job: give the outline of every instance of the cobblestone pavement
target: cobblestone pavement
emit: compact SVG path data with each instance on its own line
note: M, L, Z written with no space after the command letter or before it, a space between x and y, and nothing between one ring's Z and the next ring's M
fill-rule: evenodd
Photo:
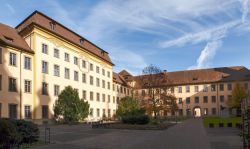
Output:
M209 130L205 129L202 124L202 119L191 119L185 121L170 128L165 130L123 130L101 129L93 129L88 125L76 125L70 126L66 125L60 126L51 126L51 137L52 143L48 145L37 147L37 149L77 149L81 148L88 149L211 149L211 147L216 147L214 149L219 146L222 141L219 140L216 145L216 140L213 140L213 135L219 135ZM41 134L45 134L44 133L44 128L41 128ZM42 139L45 136L41 135ZM219 136L218 139L222 139Z

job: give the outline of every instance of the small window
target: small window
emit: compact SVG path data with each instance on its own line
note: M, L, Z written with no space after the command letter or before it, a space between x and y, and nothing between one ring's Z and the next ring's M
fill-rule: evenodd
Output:
M195 92L199 92L199 86L195 86Z
M84 60L82 60L82 67L85 68L86 68L86 61Z
M232 89L232 85L233 84L229 83L227 85L228 90L231 91Z
M44 61L42 61L42 73L44 73L48 74L48 62Z
M90 108L89 114L92 118L93 116L93 108Z
M9 81L9 91L12 92L17 92L17 80L15 78L11 78L10 76Z
M83 44L84 43L84 39L82 38L79 40L80 44Z
M86 83L86 74L82 74L82 83Z
M31 119L31 106L30 105L26 105L24 108L25 112L25 119Z
M216 96L212 96L212 103L216 103Z
M224 91L224 84L220 84L219 87L220 85L220 91Z
M94 94L91 90L90 92L90 99L92 102L94 98Z
M60 66L58 65L54 65L54 76L55 76L59 77L60 75Z
M108 95L108 103L112 102L111 101L111 97L112 96Z
M220 97L220 102L223 103L224 101L224 96L222 94Z
M204 115L208 115L208 108L204 108Z
M100 117L100 109L97 108L97 117Z
M102 75L105 76L105 69L102 69Z
M48 45L44 44L42 44L42 53L47 54L48 54Z
M110 71L107 71L107 75L109 79L110 77Z
M99 73L99 66L96 66L96 73Z
M90 71L93 71L93 65L94 64L90 63Z
M90 76L90 85L91 85L95 84L92 82L94 81L93 78L94 80L93 76Z
M78 58L76 57L74 57L74 64L77 65L78 65Z
M70 79L70 70L67 68L65 68L65 79Z
M100 94L98 93L96 93L96 101L100 101Z
M102 94L102 102L105 102L106 98L105 100L106 97L105 94Z
M70 57L68 53L65 53L64 55L64 59L66 62L70 62Z
M182 104L182 98L179 98L178 101L179 104Z
M74 71L74 80L77 81L79 80L79 75L77 71Z
M56 24L55 22L50 22L50 28L51 30L55 30Z
M203 99L203 103L208 103L208 96L204 96Z
M107 82L108 89L110 89L110 82Z
M178 88L178 93L182 93L182 87L180 85Z
M100 87L100 79L98 78L96 78L96 86L99 87Z
M42 119L48 119L48 114L49 116L48 109L48 105L42 105Z
M17 105L15 104L9 104L9 118L12 119L17 119Z
M17 58L15 53L10 52L10 58L9 56L10 65L12 66L16 66L17 62L16 58L17 60Z
M24 59L24 69L31 70L31 58L25 56Z
M186 104L190 104L190 97L187 97L186 100Z
M60 57L59 54L60 56L59 51L58 49L54 49L54 57L59 58Z
M29 80L25 80L25 87L24 88L26 93L31 93L31 81Z
M83 90L82 93L82 99L85 100L86 100L86 90Z
M105 88L105 80L102 80L102 88Z
M212 92L216 91L216 87L213 83L211 86L211 90Z
M58 85L54 85L54 96L59 96L60 92L60 86Z
M199 97L195 97L195 103L199 103Z
M186 86L186 92L189 93L190 91L190 86Z
M204 85L203 88L203 92L208 92L208 85Z
M45 82L43 82L42 85L42 95L48 95L48 84Z
M212 115L216 115L216 108L212 108Z

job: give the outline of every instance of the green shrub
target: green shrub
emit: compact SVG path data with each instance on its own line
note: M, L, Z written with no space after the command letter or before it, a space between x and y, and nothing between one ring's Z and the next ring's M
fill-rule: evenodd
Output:
M149 119L150 120L148 116L146 115L130 115L126 116L123 116L122 118L122 122L126 124L139 124L141 125L149 123Z
M29 144L33 143L37 141L39 137L39 130L37 125L31 122L26 121L22 120L1 119L0 119L0 148L8 149L20 146L22 144Z

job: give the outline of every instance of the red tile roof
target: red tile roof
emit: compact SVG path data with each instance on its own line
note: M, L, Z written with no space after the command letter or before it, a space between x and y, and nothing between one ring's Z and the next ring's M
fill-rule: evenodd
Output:
M53 19L38 11L35 11L23 21L18 25L17 24L16 28L20 33L26 31L24 30L29 29L30 26L35 25L36 25L56 35L61 37L74 44L84 49L102 59L112 65L114 65L111 60L107 52L102 49L78 34L71 30L66 27ZM55 25L54 31L52 28L51 30L51 23ZM80 42L81 39L84 42Z
M18 34L17 30L11 27L4 24L0 23L0 41L2 44L10 46L18 49L23 50L27 52L34 53L23 38Z

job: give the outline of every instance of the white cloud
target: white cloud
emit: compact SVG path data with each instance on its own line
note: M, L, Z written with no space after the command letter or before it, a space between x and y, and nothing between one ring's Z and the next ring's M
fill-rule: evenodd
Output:
M14 6L12 6L8 3L6 3L5 6L9 9L11 13L15 13L15 9L12 7Z
M244 23L245 22L247 17L248 11L249 7L248 9L249 5L248 0L240 0L242 4L242 23Z

